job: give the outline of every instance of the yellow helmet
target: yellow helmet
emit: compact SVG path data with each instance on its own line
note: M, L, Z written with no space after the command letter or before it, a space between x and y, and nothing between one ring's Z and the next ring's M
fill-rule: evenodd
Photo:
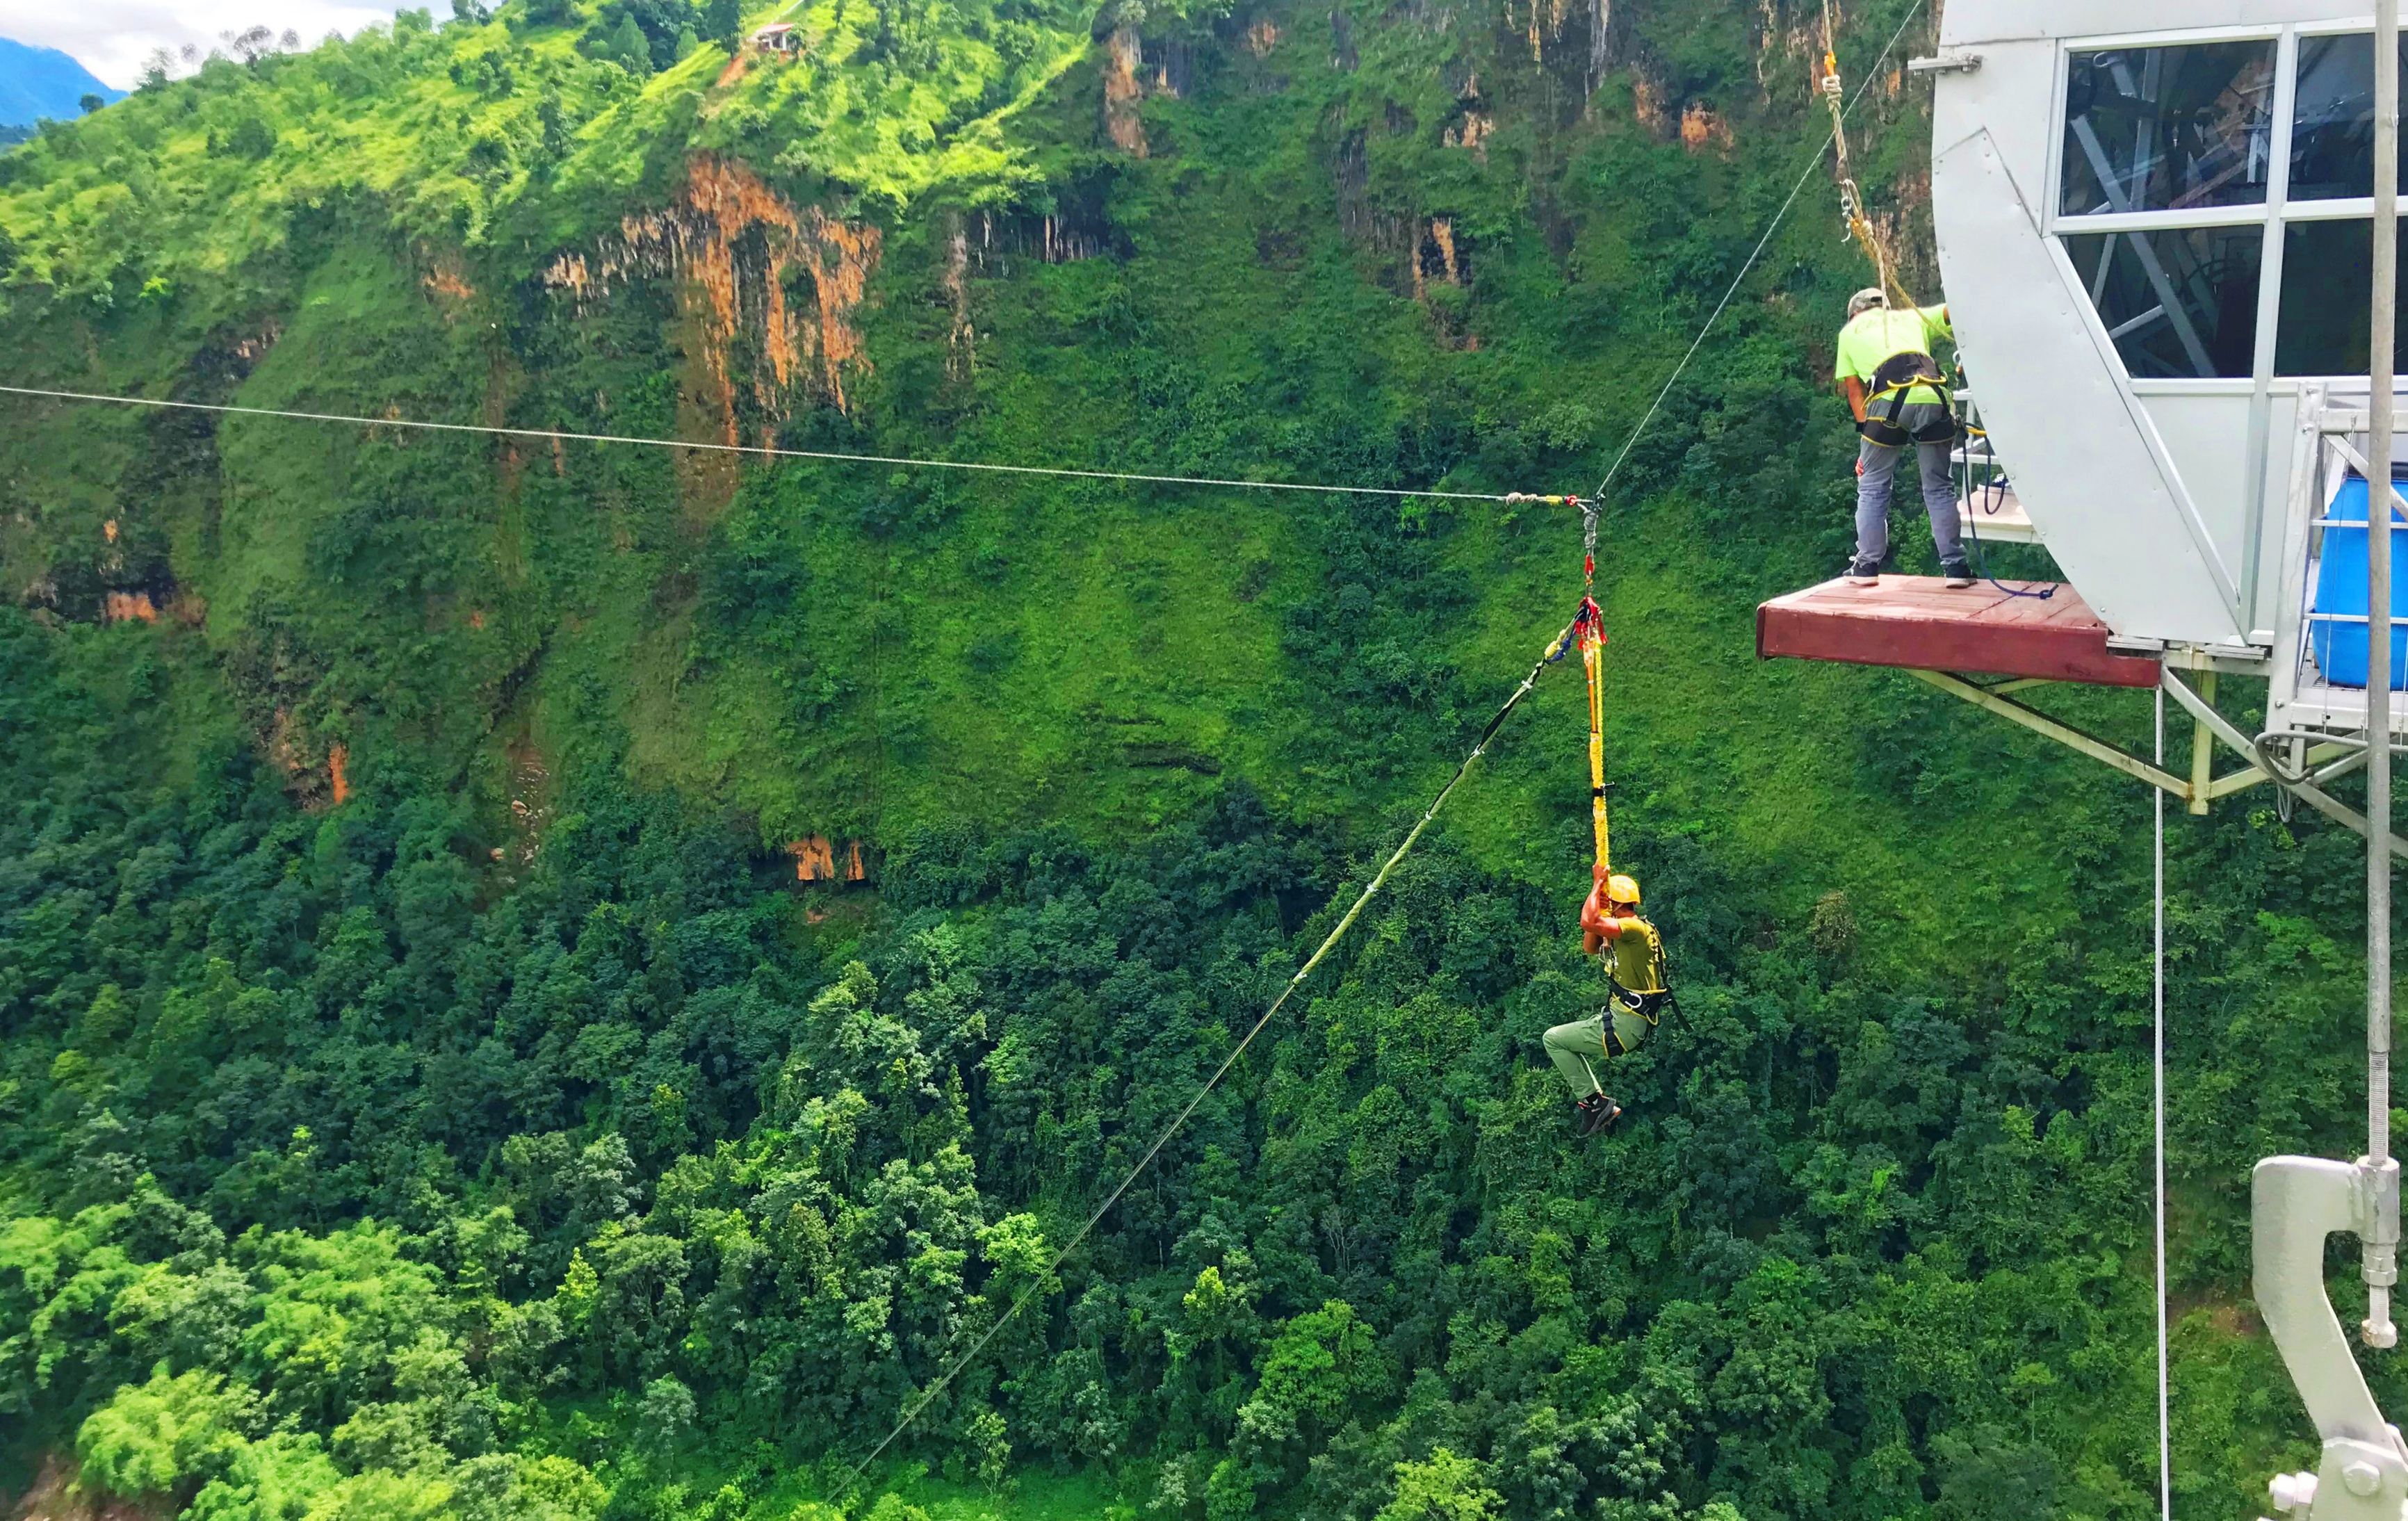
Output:
M1611 876L1607 882L1607 897L1612 902L1636 904L1641 900L1639 885L1634 879L1627 875L1617 873Z

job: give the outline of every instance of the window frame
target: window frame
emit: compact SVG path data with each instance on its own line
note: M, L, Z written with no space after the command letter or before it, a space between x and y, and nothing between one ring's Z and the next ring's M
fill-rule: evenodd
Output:
M2136 232L2165 228L2239 225L2264 220L2276 196L2278 179L2286 189L2292 104L2296 97L2297 28L2268 25L2115 36L2067 40L2060 44L2051 100L2051 153L2042 232L2051 235ZM2144 47L2175 47L2272 40L2275 45L2272 134L2269 141L2268 193L2264 201L2239 205L2067 215L2060 211L2064 193L2066 117L2071 57L2076 54Z
M2112 34L2060 40L2051 95L2050 153L2041 230L2062 249L2066 237L2262 225L2258 316L2251 377L2136 378L2127 370L2127 380L2158 394L2217 394L2245 383L2260 395L2286 394L2301 380L2326 377L2281 377L2274 372L2286 228L2293 222L2372 220L2372 197L2295 200L2288 194L2301 38L2372 33L2372 16L2292 22ZM2276 45L2266 196L2261 202L2225 206L2068 215L2060 211L2066 168L2066 113L2072 56L2123 48L2167 47L2270 40Z

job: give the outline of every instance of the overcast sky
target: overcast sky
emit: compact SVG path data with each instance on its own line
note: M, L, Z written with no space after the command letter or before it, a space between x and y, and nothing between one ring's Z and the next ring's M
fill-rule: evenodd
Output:
M264 23L279 34L289 28L299 33L306 46L314 44L331 30L349 34L372 22L387 20L401 7L390 0L0 0L0 35L29 45L54 48L73 55L106 84L131 89L150 51L164 46L174 51L188 43L206 50L220 44L220 35ZM449 15L449 3L437 3L437 17Z

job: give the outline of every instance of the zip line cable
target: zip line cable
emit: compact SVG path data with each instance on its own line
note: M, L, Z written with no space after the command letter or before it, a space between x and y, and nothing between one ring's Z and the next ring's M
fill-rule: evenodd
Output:
M1297 970L1234 1049L1057 1254L1045 1271L1016 1298L1005 1313L968 1350L956 1358L908 1410L890 1433L845 1476L849 1487L1038 1294L1168 1143L1317 967L1353 926L1361 913L1436 817L1443 804L1481 757L1507 718L1533 688L1541 672L1568 648L1574 638L1574 627L1569 625L1535 664L1487 724L1477 740L1419 819L1314 953Z
M1639 439L1643 437L1670 393L1689 366L1748 274L1752 271L1805 186L1839 138L1841 125L1860 102L1907 29L1921 12L1912 5L1856 91L1840 112L1832 129L1802 168L1780 208L1689 347L1656 395L1637 428L1629 436L1592 496L1601 498L1625 464Z
M0 394L71 401L430 431L610 444L626 444L715 452L935 469L1126 481L1156 484L1465 500L1505 501L1506 494L1347 486L1283 481L1231 480L1019 465L923 459L632 436L620 436L518 426L445 423L184 401L0 384Z

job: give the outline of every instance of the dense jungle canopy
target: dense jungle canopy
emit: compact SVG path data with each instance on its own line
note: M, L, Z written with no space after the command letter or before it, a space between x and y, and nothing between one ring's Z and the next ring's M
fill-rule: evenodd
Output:
M1352 1521L2143 1521L2157 1504L2149 1170L2148 800L2134 784L1888 672L1756 663L1752 604L1835 572L1848 546L1850 432L1825 380L1844 295L1866 280L1819 175L1615 483L1599 551L1617 853L1667 933L1687 1017L1615 1068L1624 1127L1581 1144L1538 1037L1601 997L1571 922L1588 876L1584 706L1577 670L1555 667L1364 925L1051 1282L1053 1255L1321 939L1578 596L1577 525L1559 509L953 474L0 397L0 1492L31 1514L270 1518L1308 1517ZM0 155L0 334L12 383L250 407L1109 470L1490 492L1590 489L1821 140L1821 7L1769 0L801 0L786 12L687 0L465 0L300 51L260 38ZM2175 1487L2186 1518L2255 1516L2268 1473L2314 1463L2312 1432L2247 1300L2246 1169L2270 1151L2355 1154L2363 924L2358 842L2257 792L2169 823ZM1859 179L1928 292L1926 14L1859 0L1840 7ZM866 1476L843 1482L946 1362L1030 1286L1038 1297ZM2137 746L2150 716L2131 695L2064 693L2052 709ZM768 58L740 38L782 14L801 45ZM2388 1408L2408 1406L2397 1358L2370 1365Z

